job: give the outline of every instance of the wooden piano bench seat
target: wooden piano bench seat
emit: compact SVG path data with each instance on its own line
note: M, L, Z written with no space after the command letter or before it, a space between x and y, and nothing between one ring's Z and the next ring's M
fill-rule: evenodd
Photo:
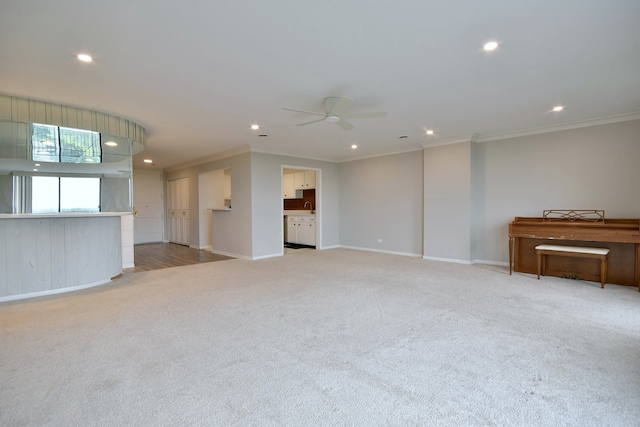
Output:
M575 257L601 259L601 269L600 273L601 281L601 288L604 288L607 278L607 259L610 249L604 248L551 245L543 244L535 247L537 255L537 266L538 280L540 279L541 271L544 276L545 268L545 264L546 256L549 255Z

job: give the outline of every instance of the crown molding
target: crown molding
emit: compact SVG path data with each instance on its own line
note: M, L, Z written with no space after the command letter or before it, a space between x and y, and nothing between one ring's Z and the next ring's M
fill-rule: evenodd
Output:
M171 172L196 166L214 161L219 160L233 156L246 153L251 151L251 147L248 145L244 145L239 147L219 152L209 156L200 158L169 167L164 169L165 172Z
M324 157L316 157L299 154L295 154L290 152L280 151L276 149L271 149L267 147L250 147L250 151L253 152L259 153L276 155L288 157L305 159L312 160L327 162L337 162L337 160L335 159Z
M480 134L474 133L473 134L461 136L454 137L440 138L433 140L425 142L419 144L424 148L431 148L441 146L448 145L465 142L475 142Z
M409 152L420 151L423 149L419 146L411 147L404 149L374 153L368 155L345 159L340 160L336 163L344 163L348 162L368 159L373 158L388 156L406 153Z
M635 120L640 120L640 111L636 112L624 113L596 118L562 123L554 125L504 132L500 132L491 134L479 135L475 142L484 142L521 137L545 133L602 125Z

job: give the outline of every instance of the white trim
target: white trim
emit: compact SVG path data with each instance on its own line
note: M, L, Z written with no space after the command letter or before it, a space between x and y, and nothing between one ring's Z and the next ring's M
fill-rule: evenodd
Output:
M132 215L131 210L126 212L95 212L91 213L87 212L72 212L50 213L38 213L8 214L0 214L0 219L10 219L31 218L29 219L38 218L59 218L100 217L113 217L117 216L124 217L122 216Z
M211 252L212 250L212 245L206 245L204 246L200 246L199 250L203 250Z
M499 261L481 260L476 259L471 262L473 264L479 264L492 265L508 267L510 263L506 262Z
M400 154L417 151L421 151L423 149L419 146L414 147L409 147L405 149L394 150L388 151L382 151L368 155L351 158L334 161L337 163L343 163L373 158L382 157Z
M434 140L431 142L427 141L419 144L424 148L429 148L455 144L465 142L475 142L478 137L478 133L468 135L455 137L445 138L441 138Z
M419 146L415 147L409 147L405 149L397 149L386 151L379 151L379 152L363 156L353 157L346 157L334 158L306 156L301 154L293 154L290 152L285 152L271 149L264 147L256 148L252 146L250 151L260 153L278 155L286 157L298 158L303 159L335 163L342 163L366 159L386 156L405 153L409 152L420 151L422 147Z
M312 157L300 154L296 154L294 153L281 151L274 149L273 150L266 147L261 147L257 148L255 147L251 147L250 151L253 152L267 154L277 155L285 157L297 158L304 159L327 162L338 162L338 160L334 158L320 157Z
M134 268L135 266L135 262L125 263L123 261L122 267L123 269L128 268Z
M0 297L0 302L5 302L37 297L46 296L70 292L84 289L98 286L113 282L118 279L107 279L100 281L91 283L72 287L61 288L52 290L42 291L38 292Z
M210 251L214 254L222 255L240 259L248 260L252 260L252 257L238 254L231 253L217 250L213 251L214 250Z
M258 260L272 258L282 256L284 256L284 251L280 253L279 253L264 255L252 257L251 260Z
M426 256L421 257L426 260L455 263L467 265L471 265L473 263L472 262L468 260L464 260L447 258L434 257Z
M422 255L420 254L407 253L403 252L391 251L375 249L362 247L348 246L344 245L340 245L340 248L364 251L381 253L395 255L413 257L419 258Z
M316 246L317 251L318 250L322 250L335 249L341 248L341 246L339 245L332 245L334 246L329 246L320 248Z
M593 119L589 119L563 123L554 125L511 131L482 135L477 138L476 142L485 142L526 136L572 129L609 124L640 119L640 112L627 113L607 116Z
M241 154L247 153L252 151L250 145L243 145L236 148L223 151L216 153L212 155L200 158L169 167L164 169L165 172L172 172L196 166L230 157Z

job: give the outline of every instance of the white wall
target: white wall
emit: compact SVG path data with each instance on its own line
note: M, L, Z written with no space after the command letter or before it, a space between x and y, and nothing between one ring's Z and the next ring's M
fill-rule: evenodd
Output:
M190 226L190 246L200 248L200 237L199 214L200 209L199 194L199 175L216 170L230 168L231 172L232 198L232 210L223 212L212 212L212 246L214 252L244 258L252 258L252 250L251 219L252 211L251 188L251 154L247 152L183 169L167 172L165 179L170 180L189 176Z
M454 144L424 149L424 257L432 259L441 259L456 262L471 263L471 255L471 142L463 142Z
M405 153L341 163L339 167L340 197L340 244L343 246L414 255L422 255L423 181L423 159L422 150Z
M283 251L282 218L283 201L281 185L283 165L318 169L322 180L319 194L321 205L318 219L321 223L322 242L324 247L338 246L339 242L338 229L338 192L337 167L335 163L255 152L248 152L241 154L166 173L166 180L190 177L190 239L192 247L200 247L199 204L198 176L219 169L231 168L232 202L232 211L220 212L213 212L212 217L213 231L212 244L213 252L251 259L281 255Z
M283 252L283 235L282 227L283 219L282 170L283 166L315 169L319 171L316 191L317 211L316 215L321 234L321 242L320 249L339 245L338 180L338 167L336 163L263 153L251 152L253 216L252 226L253 232L253 253L256 258L278 255Z
M223 169L204 172L199 174L198 179L198 189L199 199L198 203L199 209L199 239L198 244L200 249L212 249L212 218L213 212L209 209L221 209L224 207L218 202L223 200Z
M502 262L508 262L508 225L515 216L527 216L540 217L544 209L603 209L608 218L639 218L640 212L640 120L617 123L482 143L477 144L476 170L473 179L482 185L484 207L477 204L478 211L474 211L474 216L482 216L482 223L478 224L475 259Z
M640 217L640 166L640 120L481 143L465 142L406 153L342 163L337 163L255 152L249 152L166 174L168 179L191 176L191 242L198 242L198 173L230 167L232 175L232 211L214 213L214 226L220 226L220 233L214 232L214 250L252 259L282 254L282 206L281 183L283 166L318 169L322 180L319 192L322 247L346 246L400 253L461 262L485 262L506 263L508 259L507 229L514 216L541 216L543 209L605 209L607 217Z

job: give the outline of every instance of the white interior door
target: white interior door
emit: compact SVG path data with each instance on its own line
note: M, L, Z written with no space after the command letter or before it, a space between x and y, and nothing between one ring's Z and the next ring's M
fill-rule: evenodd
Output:
M168 201L169 223L169 241L177 244L189 245L189 180L187 177L174 180L168 181Z
M136 169L133 173L133 186L134 208L137 214L134 218L134 244L137 244L163 241L163 176L162 171L140 170Z

